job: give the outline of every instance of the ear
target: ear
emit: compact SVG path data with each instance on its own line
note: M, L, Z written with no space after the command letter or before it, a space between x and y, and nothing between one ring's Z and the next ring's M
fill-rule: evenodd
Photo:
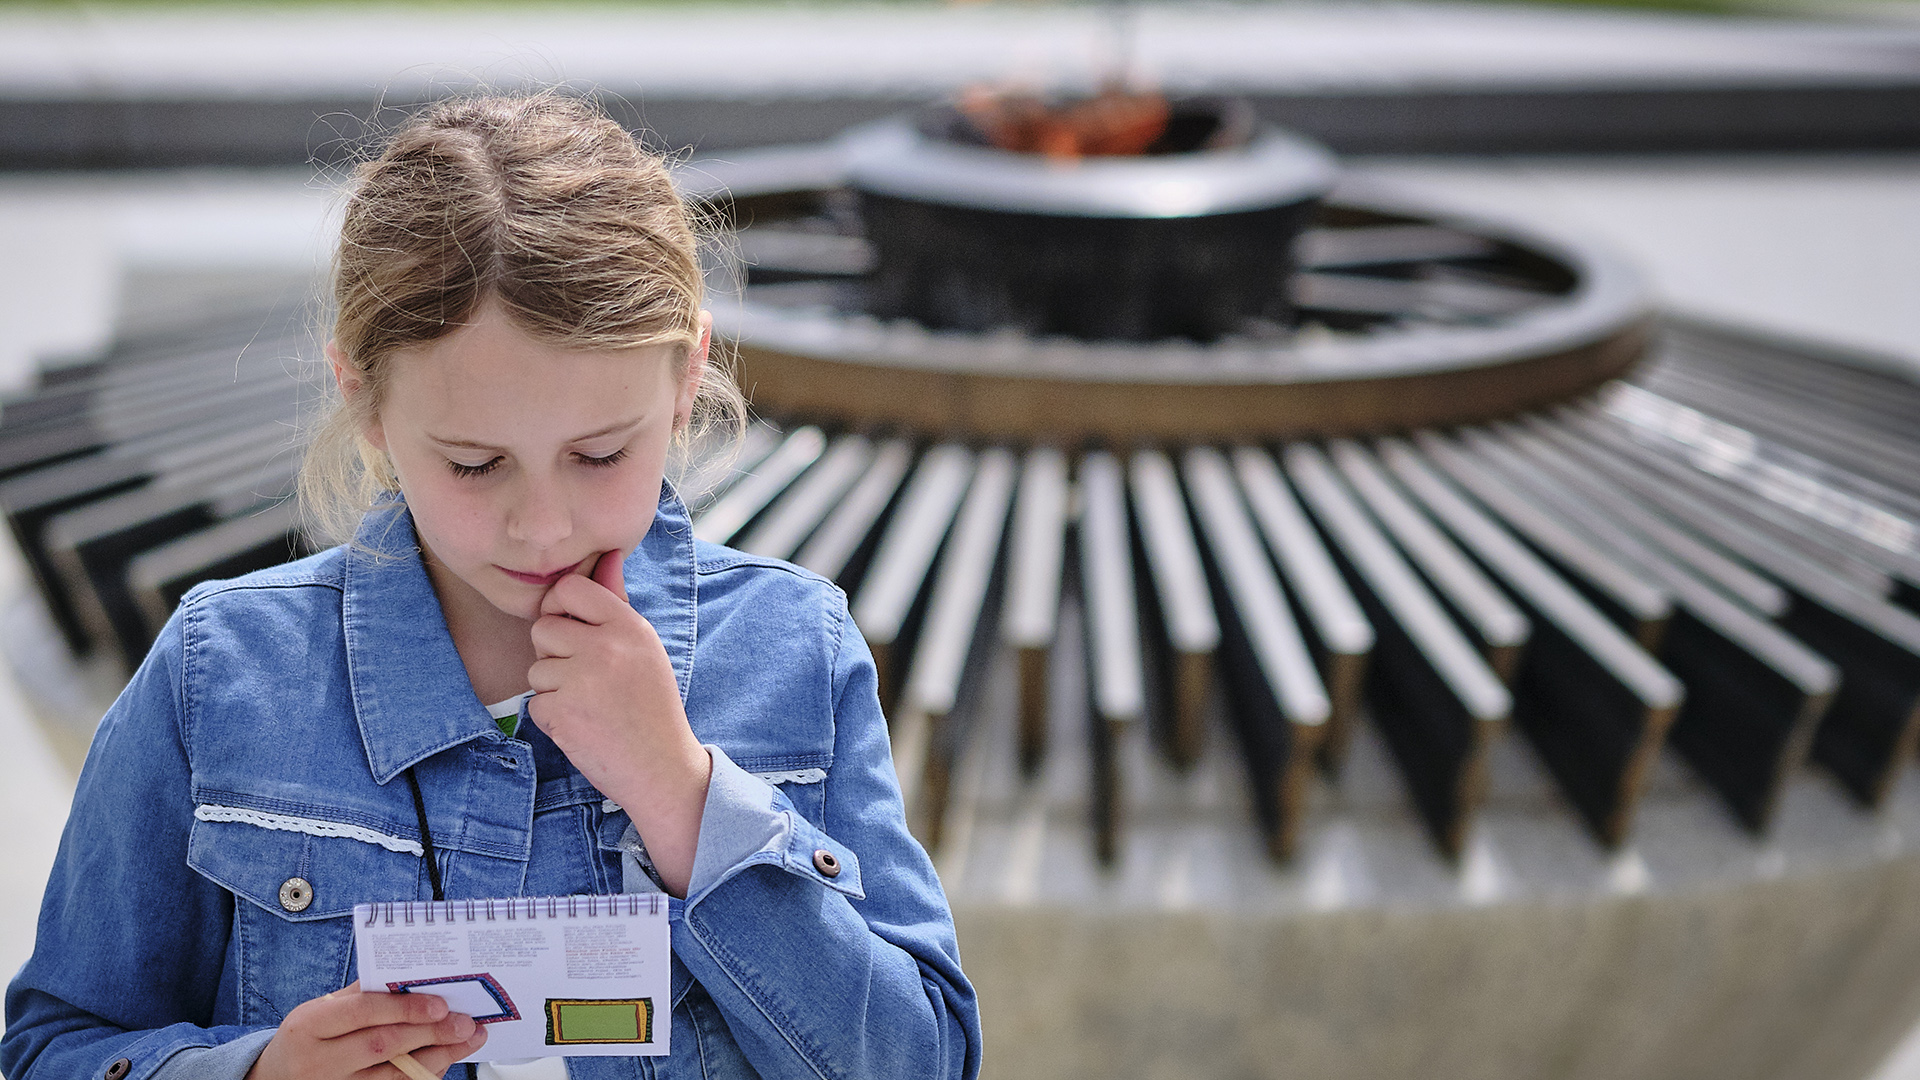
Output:
M324 350L343 400L350 402L364 391L364 376L359 370L347 362L336 341L329 340ZM362 428L361 433L372 445L383 452L387 450L384 432L376 416Z
M711 348L712 330L712 317L710 312L704 310L699 313L700 335L697 345L689 352L685 369L681 374L675 406L674 430L681 431L690 423L694 402L706 370Z

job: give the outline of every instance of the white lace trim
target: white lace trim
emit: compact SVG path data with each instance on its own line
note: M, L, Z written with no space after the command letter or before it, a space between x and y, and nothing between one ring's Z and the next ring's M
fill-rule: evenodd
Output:
M203 804L196 807L194 817L200 821L244 823L272 830L287 831L326 837L348 838L380 846L392 851L422 856L424 852L420 843L351 824L271 813L242 808Z
M804 785L822 783L828 776L827 770L818 768L765 772L749 774L770 784L792 783ZM612 799L603 800L603 813L610 814L621 812L622 808Z
M796 784L814 784L823 782L827 777L827 771L818 767L805 769L756 773L756 777L771 784L791 783Z

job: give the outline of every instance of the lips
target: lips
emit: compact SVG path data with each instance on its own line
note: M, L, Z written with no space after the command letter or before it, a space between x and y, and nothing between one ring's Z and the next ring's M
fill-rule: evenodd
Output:
M578 564L543 573L533 573L514 570L503 567L499 567L507 576L524 583L542 586L549 586L578 568Z

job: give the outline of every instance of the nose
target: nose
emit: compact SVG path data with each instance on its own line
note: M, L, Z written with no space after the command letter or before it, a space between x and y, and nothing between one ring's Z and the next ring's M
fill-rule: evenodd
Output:
M557 546L572 534L572 516L563 487L548 478L529 477L521 484L507 515L507 531L510 539L536 549L547 549Z

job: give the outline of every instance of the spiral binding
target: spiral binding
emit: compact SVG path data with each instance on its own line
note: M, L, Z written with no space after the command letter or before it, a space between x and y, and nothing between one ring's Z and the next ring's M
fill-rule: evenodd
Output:
M613 917L622 914L637 916L643 913L654 916L661 913L666 898L660 893L641 894L581 895L558 897L522 897L478 900L474 899L437 901L390 901L356 905L356 914L363 912L363 926L414 925L417 917L426 924L504 920Z

